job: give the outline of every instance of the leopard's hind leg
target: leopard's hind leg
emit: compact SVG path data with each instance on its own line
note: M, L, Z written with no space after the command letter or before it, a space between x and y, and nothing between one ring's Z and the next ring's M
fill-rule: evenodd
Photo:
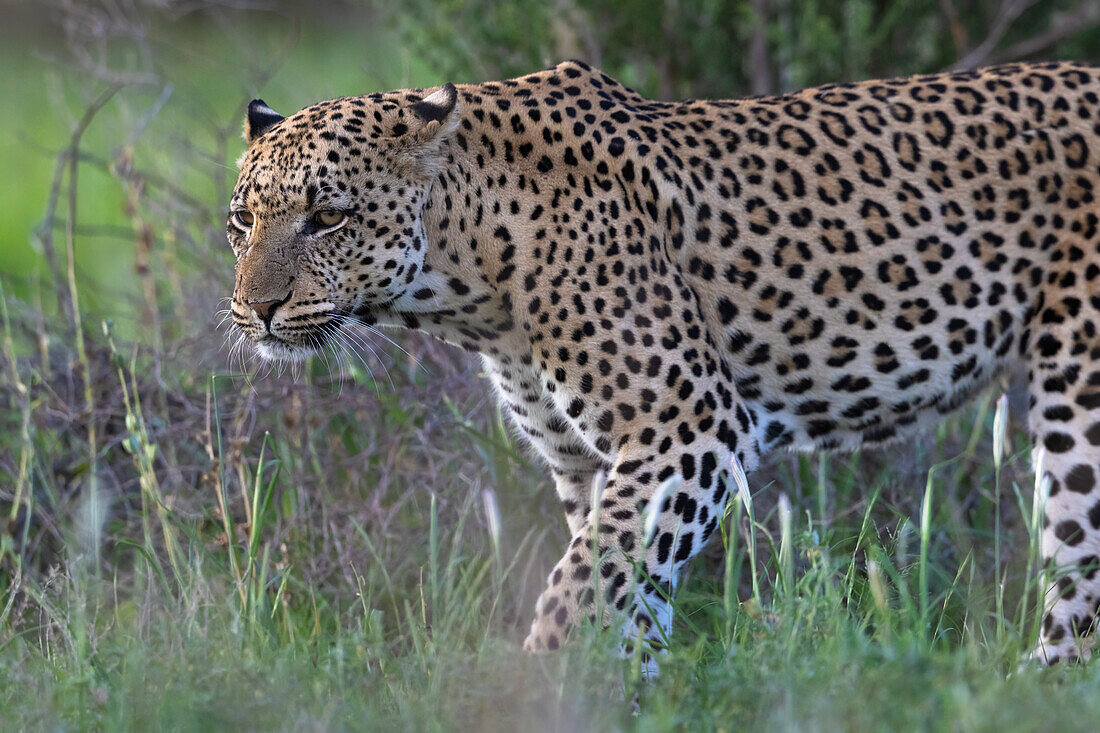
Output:
M1093 300L1088 291L1100 292L1100 271L1094 266L1050 272L1040 307L1033 314L1029 354L1030 427L1039 460L1036 468L1044 473L1049 485L1041 541L1043 559L1051 584L1048 590L1039 643L1033 656L1049 665L1069 658L1088 657L1100 602L1100 298Z

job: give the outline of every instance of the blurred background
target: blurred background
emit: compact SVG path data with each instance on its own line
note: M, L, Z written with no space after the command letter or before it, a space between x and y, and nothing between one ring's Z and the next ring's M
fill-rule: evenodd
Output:
M231 290L233 261L223 236L226 207L236 175L245 106L257 96L284 115L321 99L405 87L509 78L571 58L584 59L647 95L662 99L770 94L822 83L960 69L1025 59L1100 60L1100 3L1095 0L481 0L323 1L231 0L3 0L0 4L0 286L4 302L0 342L0 641L31 628L48 641L62 627L38 590L72 583L77 560L116 582L189 558L210 556L227 568L225 586L242 584L238 553L284 584L283 608L337 608L366 583L389 584L393 605L422 603L430 532L457 532L466 520L480 532L464 541L463 557L487 557L505 547L505 560L522 563L495 618L503 634L518 637L542 580L568 536L549 480L515 443L497 414L476 360L413 333L369 341L365 353L336 364L316 360L296 375L250 374L253 364L230 361L220 310ZM888 518L914 517L930 456L948 448L973 454L979 426L992 420L989 396L966 417L882 459L787 457L752 480L761 487L776 479L799 508L809 501L822 523L860 516L873 492ZM973 548L966 530L988 531L988 516L972 517L986 493L963 460L950 474L941 520L959 539L941 549L948 569Z
M324 98L405 87L509 78L571 58L584 59L646 94L661 99L769 94L822 83L939 71L1024 59L1096 59L1100 54L1100 3L1081 0L671 0L667 2L570 0L347 2L324 0L306 4L273 0L43 0L32 2L3 1L0 58L3 65L0 149L7 173L0 181L5 210L0 222L0 268L6 293L50 311L58 306L57 281L68 266L58 239L64 232L69 202L66 151L76 150L78 175L75 278L91 316L111 316L125 336L148 342L169 312L179 327L181 310L209 312L210 307L181 300L205 285L219 293L229 260L221 241L222 216L242 146L239 133L244 104L259 95L284 114Z

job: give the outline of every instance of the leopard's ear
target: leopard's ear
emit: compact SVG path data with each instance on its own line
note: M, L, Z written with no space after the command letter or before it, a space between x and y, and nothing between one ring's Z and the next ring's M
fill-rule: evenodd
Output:
M285 118L274 111L261 99L254 99L249 104L244 127L244 134L246 141L250 145L273 126Z
M457 122L458 116L458 97L457 90L454 84L448 82L439 89L421 100L412 104L410 108L413 114L425 123L438 122L444 125L450 122Z
M440 171L445 163L445 144L457 128L460 120L460 107L457 90L454 84L448 82L431 94L407 107L406 122L401 124L405 129L395 139L395 145L400 151L399 158L406 173L430 178Z

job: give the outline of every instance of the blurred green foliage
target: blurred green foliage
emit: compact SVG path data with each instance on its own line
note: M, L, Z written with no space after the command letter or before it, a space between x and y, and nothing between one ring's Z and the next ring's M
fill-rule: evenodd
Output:
M945 70L988 40L996 41L975 60L979 65L1014 60L1023 43L1048 33L1050 41L1038 48L1037 57L1100 60L1100 11L1095 2L1014 0L670 0L661 3L648 0L516 0L506 3L489 0L409 0L393 16L416 53L443 77L467 80L515 76L571 56L583 58L643 92L660 97L732 97L758 92L776 93L824 83ZM762 34L761 55L753 58L753 41Z

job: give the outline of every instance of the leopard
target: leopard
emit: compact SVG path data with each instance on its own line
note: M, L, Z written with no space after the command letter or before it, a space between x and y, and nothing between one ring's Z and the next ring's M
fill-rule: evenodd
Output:
M835 451L889 445L954 411L1008 373L1025 374L1034 468L1045 486L1040 544L1044 563L1052 571L1033 655L1042 665L1089 658L1100 594L1100 66L1077 62L1022 62L981 69L822 86L779 95L719 100L652 101L583 61L569 61L519 78L336 98L283 117L260 99L250 102L225 232L235 257L232 321L262 361L299 361L315 354L356 323L419 330L479 356L503 412L547 468L563 507L571 538L538 599L523 650L557 650L582 623L621 624L624 636L657 651L668 647L675 589L687 564L714 534L736 492L729 478L785 451Z

